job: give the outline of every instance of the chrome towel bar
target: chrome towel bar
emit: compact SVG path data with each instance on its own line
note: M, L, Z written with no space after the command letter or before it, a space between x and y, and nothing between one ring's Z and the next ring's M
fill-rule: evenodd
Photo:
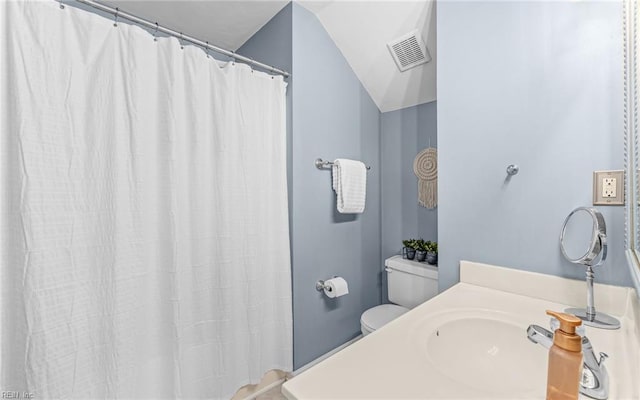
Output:
M319 169L324 169L324 168L333 166L334 163L331 161L326 161L321 158L317 158L315 161L315 166ZM366 169L369 170L372 168L370 166L366 166Z

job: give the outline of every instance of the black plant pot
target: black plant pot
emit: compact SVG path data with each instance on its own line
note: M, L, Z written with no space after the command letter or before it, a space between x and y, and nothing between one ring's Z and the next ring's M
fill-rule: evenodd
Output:
M433 252L427 252L426 256L426 260L428 264L432 265L436 265L438 260L438 256L437 253Z
M425 251L420 250L416 251L416 260L419 262L424 262L427 256L427 252Z
M405 247L404 248L404 253L407 259L412 260L415 258L416 254L416 250L411 248Z

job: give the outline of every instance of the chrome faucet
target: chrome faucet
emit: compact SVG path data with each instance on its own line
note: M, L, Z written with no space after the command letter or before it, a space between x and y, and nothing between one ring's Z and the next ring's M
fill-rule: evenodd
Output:
M609 392L609 379L607 370L604 364L604 362L608 356L606 353L600 352L600 358L597 359L590 341L586 336L582 336L583 369L582 376L580 383L580 393L592 398L599 400L604 400L608 398ZM527 330L527 337L531 342L539 344L548 349L553 343L553 333L545 329L538 325L530 325Z

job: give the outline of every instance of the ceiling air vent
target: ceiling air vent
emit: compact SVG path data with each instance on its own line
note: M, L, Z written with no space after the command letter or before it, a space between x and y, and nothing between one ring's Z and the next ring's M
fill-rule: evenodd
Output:
M419 30L415 30L387 44L393 58L401 72L408 70L417 66L431 61L431 57L421 36Z

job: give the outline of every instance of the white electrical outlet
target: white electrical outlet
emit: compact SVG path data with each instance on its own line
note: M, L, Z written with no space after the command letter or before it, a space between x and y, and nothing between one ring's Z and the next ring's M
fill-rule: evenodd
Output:
M615 170L611 171L595 171L593 178L593 205L624 205L624 187L625 183L624 172L623 170Z
M605 198L616 198L617 186L616 178L612 177L607 177L603 179L602 186L602 196Z

